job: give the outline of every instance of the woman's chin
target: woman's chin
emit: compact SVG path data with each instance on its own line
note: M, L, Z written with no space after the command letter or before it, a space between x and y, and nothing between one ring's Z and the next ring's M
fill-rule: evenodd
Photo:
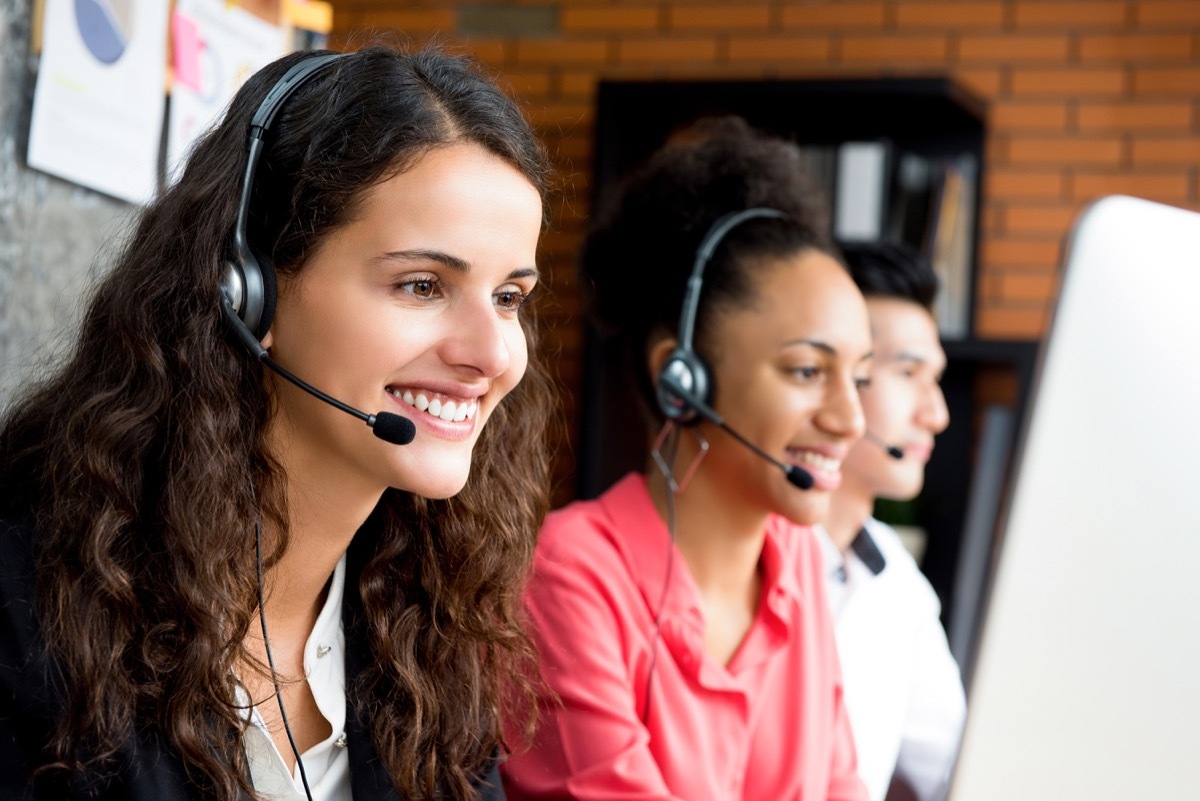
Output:
M393 488L431 500L442 500L450 498L460 493L467 483L468 473L464 471L460 473L446 474L427 473L415 479L408 477L392 483Z

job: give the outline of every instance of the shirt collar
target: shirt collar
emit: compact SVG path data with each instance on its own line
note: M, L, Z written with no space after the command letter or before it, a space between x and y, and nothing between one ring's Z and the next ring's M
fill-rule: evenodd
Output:
M873 575L877 576L885 569L887 562L883 554L869 532L865 523L852 542L850 547L855 556Z
M818 525L813 528L818 532L824 559L826 575L844 583L847 579L848 562L852 560L861 564L871 576L878 576L886 567L887 561L868 529L877 521L868 517L845 553L839 550L823 527Z
M648 491L645 475L630 472L600 498L601 507L612 522L616 535L614 542L629 566L632 577L652 613L657 612L661 603L663 612L691 616L699 625L701 617L697 601L698 593L685 562L672 541L666 524L660 516ZM665 600L663 594L669 560L673 560L671 567L670 583Z

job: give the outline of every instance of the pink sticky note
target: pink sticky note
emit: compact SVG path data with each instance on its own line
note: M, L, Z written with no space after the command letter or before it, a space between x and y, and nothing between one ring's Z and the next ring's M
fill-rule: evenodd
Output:
M185 14L176 11L173 15L172 24L175 81L197 93L202 92L202 84L200 58L204 45L197 23Z

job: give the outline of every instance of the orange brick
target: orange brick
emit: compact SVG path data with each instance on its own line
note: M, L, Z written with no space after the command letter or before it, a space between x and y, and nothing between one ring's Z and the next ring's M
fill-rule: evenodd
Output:
M589 98L595 96L598 77L595 72L564 71L559 74L559 91L562 96L567 97L585 96Z
M1055 274L1019 273L1009 273L1000 276L999 297L1006 301L1046 301L1054 297L1057 293L1058 279Z
M1059 263L1061 256L1061 243L1056 240L1030 240L998 239L993 238L984 242L981 252L981 263L990 268L1001 266L1052 268Z
M1072 194L1076 199L1085 200L1112 194L1125 194L1154 200L1177 201L1187 199L1189 192L1189 176L1184 173L1177 172L1170 174L1133 174L1127 173L1075 174L1072 180Z
M1173 166L1193 168L1200 164L1200 135L1186 138L1134 138L1132 145L1132 162L1135 167L1146 166Z
M1000 130L1035 130L1044 131L1053 130L1060 131L1065 129L1067 121L1067 107L1062 103L1031 103L997 102L990 106L990 121L993 127Z
M455 49L461 50L478 61L495 66L502 66L508 61L511 50L509 43L496 39L467 39L455 43Z
M868 62L942 62L946 60L948 47L946 38L939 36L908 36L850 37L843 38L841 49L841 57L843 61Z
M930 27L959 29L988 27L997 28L1002 26L1004 19L1004 2L915 2L908 0L896 4L896 22L901 27Z
M976 35L960 37L958 44L958 59L963 62L977 61L1007 63L1046 61L1061 62L1066 60L1069 53L1070 41L1066 35L1029 36L1009 35Z
M624 39L618 42L618 61L628 63L712 62L716 56L716 43L715 38L707 38L637 39Z
M363 16L367 25L396 30L411 34L455 31L457 27L457 18L453 9L422 9L392 10L380 9L371 11Z
M1142 0L1135 6L1137 23L1143 27L1162 25L1170 25L1184 23L1200 23L1200 4L1193 0Z
M784 28L800 28L821 30L855 28L883 28L886 18L884 2L838 2L833 4L817 5L808 2L801 5L789 5L782 8L781 22Z
M988 170L985 177L985 194L992 199L1060 199L1064 197L1065 189L1065 179L1060 171L1032 170L1024 170L995 167Z
M549 72L536 70L518 70L510 69L504 71L500 78L502 84L507 83L515 93L526 98L545 98L550 94L551 78Z
M733 37L729 43L729 60L734 61L802 61L807 62L828 60L832 48L827 38L792 36L774 36L772 37Z
M1048 0L1018 0L1015 6L1014 20L1018 27L1061 27L1074 28L1104 26L1121 27L1126 21L1126 3L1122 0L1077 0L1073 2L1052 2Z
M1062 138L1048 139L1015 137L1009 141L1008 153L1009 161L1015 164L1028 164L1117 166L1121 162L1122 150L1122 140L1114 137L1082 139L1074 138Z
M976 312L975 329L977 336L984 338L1017 339L1036 339L1043 335L1046 330L1048 320L1047 309L1012 308L991 306L981 306Z
M1115 95L1123 92L1125 81L1124 71L1118 69L1078 69L1044 70L1016 69L1011 72L1012 92L1017 95Z
M1184 129L1190 127L1193 114L1192 105L1186 102L1169 103L1083 103L1077 107L1077 125L1082 130L1119 130Z
M996 97L1001 93L1002 85L1002 74L1000 70L995 68L985 69L955 69L953 73L953 79L975 94L986 99Z
M1185 33L1178 34L1100 35L1085 35L1079 39L1079 53L1081 61L1126 61L1138 63L1161 61L1186 60L1190 57L1192 46L1191 36Z
M770 22L770 8L765 5L676 6L671 7L668 12L669 28L677 30L720 30L724 31L759 30L767 30Z
M601 7L562 7L559 12L559 24L561 31L569 33L587 33L651 31L659 27L659 10L654 7L645 8L637 7L625 8L605 6Z
M1018 234L1032 233L1051 234L1067 233L1077 214L1078 206L1074 204L1038 205L1020 205L1010 204L1003 212L1003 227L1006 232Z
M990 132L985 139L984 154L984 160L986 164L1004 164L1007 160L1008 144L1009 136L1006 134L998 134L995 132Z
M549 40L527 39L518 41L516 47L516 63L524 65L535 65L556 66L566 64L596 64L605 62L608 58L609 46L607 40L597 39L557 39Z
M984 238L993 236L998 232L1002 232L1003 226L1003 222L1004 208L1003 204L991 203L985 203L980 226L983 232Z
M988 299L998 299L1001 295L1001 275L993 272L981 270L975 277L976 282L975 293L978 297Z
M1155 68L1135 69L1133 73L1133 90L1136 95L1184 95L1190 97L1200 95L1200 68L1181 68L1177 69Z

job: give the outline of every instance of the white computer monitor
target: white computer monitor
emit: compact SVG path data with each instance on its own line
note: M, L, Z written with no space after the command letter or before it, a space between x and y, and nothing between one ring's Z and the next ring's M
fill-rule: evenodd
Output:
M1131 799L1200 799L1200 214L1128 197L1110 197L1089 206L1077 222L1065 257L1062 285L1016 456L969 700L968 721L950 801L1127 801Z

